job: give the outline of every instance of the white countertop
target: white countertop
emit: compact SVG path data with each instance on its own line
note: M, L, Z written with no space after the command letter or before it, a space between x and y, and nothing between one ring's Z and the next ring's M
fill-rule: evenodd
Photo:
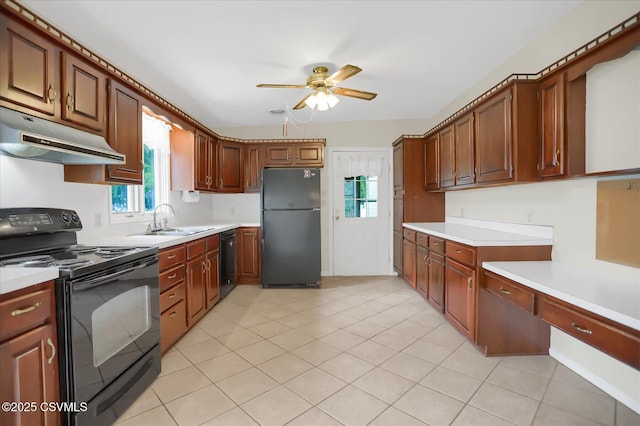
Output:
M215 228L210 230L187 235L140 235L136 234L130 235L118 235L100 238L85 244L92 245L114 245L137 246L155 246L162 249L216 234L232 229L243 227L259 227L260 223L212 223L201 226L211 226ZM176 226L177 229L182 226Z
M155 246L161 249L191 241L240 227L259 227L260 223L254 223L245 222L241 223L214 223L203 225L215 227L213 229L184 236L130 235L117 235L101 238L85 243L88 245L113 245L136 246ZM14 267L0 267L0 294L6 293L41 283L48 280L58 278L59 274L57 268L36 268Z
M37 268L15 267L6 266L8 267L0 267L0 294L3 294L22 289L29 286L38 284L53 279L58 278L59 274L57 268Z
M483 262L482 267L488 270L531 288L635 329L640 331L640 283L620 280L613 277L606 276L554 261L511 261L507 262Z
M528 246L549 245L553 245L553 239L523 234L490 229L447 222L425 222L423 223L403 223L404 227L420 232L436 236L445 239L454 241L472 246Z

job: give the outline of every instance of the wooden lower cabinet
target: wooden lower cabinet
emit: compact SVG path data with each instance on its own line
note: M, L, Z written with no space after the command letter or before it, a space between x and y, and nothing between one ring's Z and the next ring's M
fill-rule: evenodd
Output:
M186 333L187 328L186 305L185 262L186 253L184 243L180 245L161 250L159 254L159 266L160 270L159 277L160 284L161 338L161 352L164 353Z
M52 426L61 424L60 412L40 410L40 403L59 402L59 386L56 326L54 285L52 281L0 296L0 322L2 326L0 347L0 401L9 403L13 402L34 403L36 410L0 410L0 425Z
M206 309L209 310L220 300L220 249L219 236L217 235L206 238L205 271L205 287Z
M445 291L445 259L443 255L429 249L428 270L427 274L428 278L427 300L440 312L444 313Z
M475 294L476 290L474 270L451 259L447 259L445 269L445 284L446 290L445 309L444 313L446 318L450 320L457 328L471 340L475 340Z
M261 279L260 243L260 227L245 227L237 229L237 278L238 284L261 284Z
M428 249L424 247L418 245L416 249L416 289L422 296L426 298L428 293Z
M403 275L405 280L411 287L416 288L416 246L415 242L413 242L405 238L403 241Z
M205 254L206 245L204 240L198 240L186 244L187 251L186 276L187 325L190 329L206 312L206 265Z

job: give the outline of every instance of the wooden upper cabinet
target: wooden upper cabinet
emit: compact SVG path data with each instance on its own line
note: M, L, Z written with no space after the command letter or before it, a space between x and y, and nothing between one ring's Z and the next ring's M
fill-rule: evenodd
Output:
M61 119L104 133L105 127L105 118L107 91L107 77L105 73L95 66L66 52L62 52L62 98Z
M244 147L244 192L246 193L259 192L261 187L261 171L264 160L264 145L260 144L254 144Z
M224 141L220 141L218 145L218 192L243 192L244 187L243 174L243 147L242 143Z
M0 98L7 101L50 116L59 114L61 94L57 47L47 39L23 25L12 20L3 14L0 18Z
M126 155L126 163L121 165L111 165L107 167L107 180L129 184L142 184L143 178L142 107L142 99L138 94L114 80L109 80L109 118L107 140L110 146L116 151Z
M545 80L540 84L539 97L539 110L540 142L538 162L538 172L541 177L549 177L562 175L564 172L564 160L565 99L565 73L560 73Z
M537 164L538 130L537 121L537 83L533 81L513 82L506 88L487 99L475 109L475 136L476 182L481 183L538 181Z
M404 144L405 143L401 142L393 145L393 173L394 191L402 191L404 188Z
M293 164L292 149L291 145L278 143L276 144L268 144L265 149L265 166L268 167L272 166L275 167L288 166Z
M323 167L323 151L324 147L322 144L308 143L303 144L297 144L293 146L295 151L295 164L298 166L312 166Z
M511 108L512 95L510 88L491 98L491 99L476 110L477 117L476 124L477 145L476 150L476 161L478 173L477 182L483 182L502 181L512 179L513 167L512 157Z
M210 137L205 133L199 130L196 130L195 135L195 160L194 158L195 166L195 189L207 191L207 190L211 189L211 185L213 184L214 178L211 172L211 144Z
M439 152L439 147L438 134L428 137L425 143L425 190L436 190L440 188L440 175Z
M323 167L324 163L324 144L320 143L310 143L295 143L291 144L285 143L270 143L265 145L265 156L264 167Z
M455 186L455 150L454 129L453 124L441 130L438 134L439 146L439 152L440 156L439 160L440 168L440 188L445 188Z
M475 131L474 126L474 114L471 112L459 119L454 123L455 153L455 186L472 184L475 180L474 165L475 161L474 156L475 139L474 138Z

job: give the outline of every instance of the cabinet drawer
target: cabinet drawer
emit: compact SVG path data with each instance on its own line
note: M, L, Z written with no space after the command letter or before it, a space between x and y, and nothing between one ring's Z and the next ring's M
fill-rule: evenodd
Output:
M460 262L469 266L475 266L475 250L474 248L449 241L446 241L445 246L445 251L448 258L454 259Z
M427 234L419 233L418 232L416 237L417 241L417 244L422 247L427 248L428 248L428 240L429 238Z
M191 259L202 254L206 251L206 242L204 238L186 244L187 259Z
M519 307L535 316L535 293L516 283L514 283L490 272L485 272L484 275L483 286L486 290L495 295L514 304Z
M185 299L185 285L184 280L183 282L161 293L160 298L160 311L162 312L169 308L173 305L180 301Z
M543 320L557 328L635 368L640 370L640 332L612 321L549 297L543 297L540 306Z
M217 234L206 238L206 251L212 251L218 249L220 245L219 240L220 242L219 235Z
M53 299L54 301L53 286L31 292L21 294L0 302L0 330L0 341L4 341L20 333L35 327L42 323L47 322L50 318L55 316Z
M160 273L159 277L159 281L160 293L172 287L185 278L185 268L182 264L178 266Z
M165 352L184 335L187 329L186 314L186 304L184 299L165 311L161 315L161 350L163 354Z
M429 243L428 247L429 249L439 253L444 254L445 252L445 240L443 239L432 236L429 236Z
M185 258L185 248L183 244L178 246L165 249L159 252L159 270L162 271L179 264L184 262Z
M416 236L417 232L416 231L404 228L403 233L403 238L410 241L415 242L416 240Z

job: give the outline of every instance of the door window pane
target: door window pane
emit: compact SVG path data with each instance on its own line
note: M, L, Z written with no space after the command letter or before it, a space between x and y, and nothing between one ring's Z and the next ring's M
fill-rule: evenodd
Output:
M346 177L344 181L344 191L345 207L344 218L369 217L377 217L377 209L378 183L377 176L358 176L354 177Z

